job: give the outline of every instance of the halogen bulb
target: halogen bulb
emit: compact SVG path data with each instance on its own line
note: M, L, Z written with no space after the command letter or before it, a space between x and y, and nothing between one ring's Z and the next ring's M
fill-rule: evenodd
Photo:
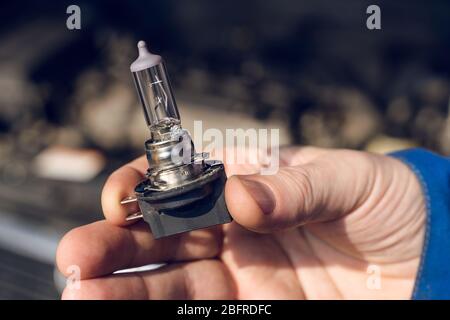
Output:
M154 139L158 140L162 139L164 132L173 131L174 127L180 127L180 118L177 106L174 98L164 62L161 56L153 54L149 52L144 41L139 41L138 45L139 55L137 59L132 63L130 67L133 77L144 112L146 121Z
M146 175L146 179L140 182L135 188L135 198L126 198L121 203L125 205L132 202L138 202L140 211L128 216L127 221L142 218L150 225L154 239L179 233L226 223L232 220L225 203L224 190L226 179L224 166L220 161L206 160L207 154L197 154L189 133L181 127L179 114L168 78L165 66L161 56L152 54L147 49L144 41L138 42L139 56L130 67L151 135L150 139L145 142L145 147L149 168Z

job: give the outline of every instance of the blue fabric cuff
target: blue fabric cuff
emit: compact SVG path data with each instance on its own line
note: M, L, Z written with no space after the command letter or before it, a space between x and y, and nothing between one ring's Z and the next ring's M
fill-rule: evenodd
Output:
M417 148L391 153L390 155L402 161L409 166L419 179L425 197L427 214L425 237L421 260L412 297L414 299L450 299L450 159L425 150Z

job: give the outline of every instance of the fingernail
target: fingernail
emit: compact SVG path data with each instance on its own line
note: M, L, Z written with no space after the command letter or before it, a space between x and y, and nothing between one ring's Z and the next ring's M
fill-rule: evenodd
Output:
M239 178L241 182L244 186L247 191L257 203L263 213L267 215L273 212L276 204L276 201L273 193L268 186L263 183L250 179L240 176Z

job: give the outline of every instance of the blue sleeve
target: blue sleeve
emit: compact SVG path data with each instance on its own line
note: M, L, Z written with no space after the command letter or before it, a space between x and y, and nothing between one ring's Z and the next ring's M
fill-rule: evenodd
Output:
M421 184L425 198L427 214L426 224L426 230L421 260L416 280L412 298L415 299L450 299L450 158L443 157L423 149L411 149L393 153L389 155L397 158L407 164L417 176Z

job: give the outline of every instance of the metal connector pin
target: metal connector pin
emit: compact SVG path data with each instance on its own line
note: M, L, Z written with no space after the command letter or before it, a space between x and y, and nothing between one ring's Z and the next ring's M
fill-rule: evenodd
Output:
M128 196L130 197L127 197L122 200L121 200L120 204L124 205L127 204L133 203L138 201L137 197L133 196Z

